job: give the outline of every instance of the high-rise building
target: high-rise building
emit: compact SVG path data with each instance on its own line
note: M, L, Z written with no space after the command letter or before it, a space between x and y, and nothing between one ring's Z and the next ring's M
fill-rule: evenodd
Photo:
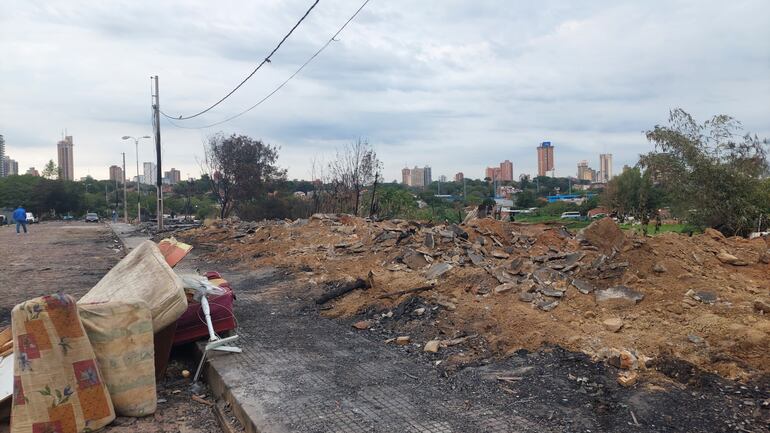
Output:
M411 170L407 167L406 167L402 169L402 184L404 185L411 186Z
M5 156L5 144L4 137L1 133L0 136L0 161L3 161ZM3 164L0 164L0 177L5 177L6 175L5 171L3 167Z
M623 173L624 173L632 168L630 167L632 166L627 165L623 165L622 172Z
M156 164L151 162L143 162L143 170L142 183L150 185L155 185L157 178L156 168Z
M540 143L542 144L537 147L538 163L538 176L548 176L550 172L553 175L554 167L554 153L552 144L548 141Z
M419 168L415 166L411 171L411 186L416 187L424 187L425 185L424 168Z
M2 170L5 177L9 176L18 175L18 162L10 158L9 156L5 155L2 159Z
M454 177L454 181L459 183L463 182L464 178L464 176L463 172L457 172Z
M599 169L599 177L598 181L604 183L608 182L612 177L612 154L600 154Z
M27 170L26 174L28 175L37 176L39 177L40 175L38 171L38 170L35 169L35 167L31 167Z
M423 174L424 178L423 182L424 186L429 186L432 182L431 166L425 166L423 169Z
M447 181L447 177L444 175L440 175L439 177L439 181L443 183L446 183Z
M122 168L116 165L113 165L109 167L109 180L113 182L117 181L122 183L123 179L123 172Z
M65 136L65 138L57 143L59 178L65 180L75 180L74 173L73 150L74 145L72 136Z
M507 182L513 181L513 166L512 162L506 159L506 160L500 163L500 181L509 181Z
M166 182L171 185L174 185L180 182L181 178L181 172L175 168L171 168L169 171L164 173L164 177L169 180Z
M488 178L492 181L496 180L495 179L495 175L494 173L495 167L487 167L485 170L485 174L484 179Z
M577 178L580 180L595 181L597 176L596 175L596 171L589 167L587 162L588 161L584 160L579 163L577 167L578 171L577 174Z

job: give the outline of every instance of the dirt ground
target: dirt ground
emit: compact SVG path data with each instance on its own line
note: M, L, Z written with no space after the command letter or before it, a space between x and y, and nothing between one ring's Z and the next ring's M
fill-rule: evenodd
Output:
M322 315L353 326L354 331L430 363L452 381L473 376L479 368L526 361L555 365L557 370L541 369L539 375L552 375L579 360L580 370L568 377L580 386L574 390L557 380L526 388L526 398L533 398L532 410L543 410L541 396L563 393L566 400L575 391L604 396L591 401L597 414L609 407L624 408L624 393L607 396L608 379L643 397L650 415L671 426L660 431L708 431L715 419L726 422L712 431L760 431L770 425L770 323L766 307L770 299L770 259L767 239L726 238L713 231L692 237L670 233L645 238L621 232L614 224L599 224L582 234L571 233L556 225L507 223L486 219L455 227L408 221L373 222L348 216L322 215L306 220L255 223L227 221L175 234L179 239L193 244L203 259L244 269L278 268L292 277L292 285L263 295L275 299L304 298L311 302L357 278L366 279L370 288L352 291L315 307ZM519 374L499 386L506 392L526 384ZM684 420L680 412L697 413L727 411L713 419L702 416ZM604 392L584 388L583 383L599 383ZM409 336L409 342L401 347L394 341L397 336ZM617 299L602 299L617 292L625 294Z
M47 222L30 226L28 235L16 235L14 228L7 226L0 227L0 261L3 265L0 281L4 296L0 304L0 322L4 326L10 325L10 312L16 304L28 299L57 292L66 293L78 298L84 294L125 255L121 243L105 224L88 224L80 222ZM190 380L181 376L181 369L194 370L191 350L174 352L165 377L158 385L159 410L153 415L142 418L120 417L103 431L111 433L140 433L173 432L208 433L221 431L211 407L191 401ZM8 418L0 421L0 432L8 430Z

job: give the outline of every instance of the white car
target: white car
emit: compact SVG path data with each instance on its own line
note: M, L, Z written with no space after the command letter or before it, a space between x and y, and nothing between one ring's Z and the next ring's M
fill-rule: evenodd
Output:
M561 214L561 219L575 219L577 220L582 219L580 212L574 211L569 211Z

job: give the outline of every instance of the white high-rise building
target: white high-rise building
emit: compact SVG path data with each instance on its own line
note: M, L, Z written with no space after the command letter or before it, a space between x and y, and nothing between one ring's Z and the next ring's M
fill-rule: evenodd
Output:
M599 177L598 181L605 183L612 179L612 154L600 154L599 171Z
M5 144L4 137L1 133L0 136L0 162L4 160L5 156ZM0 177L4 177L7 175L3 166L5 164L0 164Z
M156 168L156 164L149 162L143 162L143 170L142 183L150 185L155 185L157 178Z

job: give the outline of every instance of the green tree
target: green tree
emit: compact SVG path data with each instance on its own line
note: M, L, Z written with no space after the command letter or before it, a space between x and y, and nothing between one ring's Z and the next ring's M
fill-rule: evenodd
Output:
M742 124L728 115L717 115L700 125L685 111L677 109L670 113L669 124L665 126L657 125L646 133L647 139L655 144L655 150L641 157L639 163L649 173L652 181L663 189L679 213L686 216L689 222L700 227L713 227L728 235L746 235L757 227L760 216L770 214L770 206L764 178L768 175L768 141L743 132Z
M49 179L54 179L59 177L59 169L51 158L45 166L42 172L42 177Z

